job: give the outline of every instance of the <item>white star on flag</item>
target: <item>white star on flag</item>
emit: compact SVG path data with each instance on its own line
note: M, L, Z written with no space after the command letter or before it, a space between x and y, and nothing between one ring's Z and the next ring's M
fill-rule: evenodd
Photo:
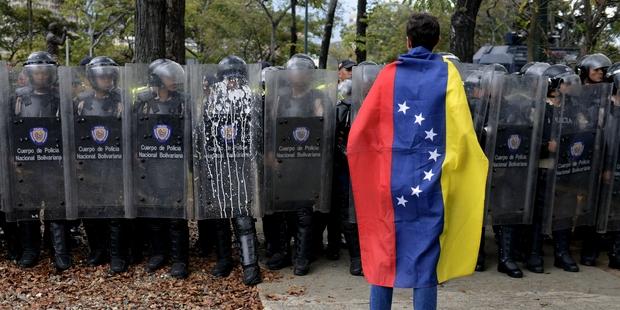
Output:
M422 190L420 190L420 186L419 185L414 188L415 187L411 187L412 193L411 195L414 196L419 197L419 194L422 193Z
M407 110L410 109L406 104L406 102L405 100L402 104L398 104L399 108L398 112L402 112L406 115Z
M425 119L422 114L423 113L419 113L421 114L415 115L415 119L414 124L417 124L422 125L422 121L426 120Z
M433 141L434 136L438 135L436 133L435 134L433 129L432 127L430 131L425 131L426 135L425 139L431 139L429 140Z
M436 148L435 150L431 152L432 151L427 152L430 154L429 160L434 160L436 162L438 158L440 155L437 150Z
M431 181L431 179L434 175L432 171L432 169L428 170L430 171L424 171L425 177L422 179L425 180Z
M403 205L401 206L406 207L406 203L409 202L404 198L405 197L401 195L400 197L397 197L398 203L397 201L397 205Z

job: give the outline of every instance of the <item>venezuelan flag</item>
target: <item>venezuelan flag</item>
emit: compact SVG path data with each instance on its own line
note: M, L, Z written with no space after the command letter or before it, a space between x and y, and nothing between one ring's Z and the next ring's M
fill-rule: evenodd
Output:
M483 206L488 162L477 141L463 87L458 71L452 63L422 47L416 47L382 70L366 98L350 132L347 150L358 224L364 274L369 283L387 287L416 288L432 286L453 278L469 275L474 272L483 221Z

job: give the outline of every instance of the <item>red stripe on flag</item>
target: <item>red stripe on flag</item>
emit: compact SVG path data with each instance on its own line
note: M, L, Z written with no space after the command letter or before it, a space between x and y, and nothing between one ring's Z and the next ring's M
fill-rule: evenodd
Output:
M348 158L359 232L363 268L366 279L372 284L393 287L396 271L396 258L395 229L393 203L391 192L391 178L393 131L393 107L394 79L397 66L393 63L385 67L378 76L363 104L352 126L348 141Z

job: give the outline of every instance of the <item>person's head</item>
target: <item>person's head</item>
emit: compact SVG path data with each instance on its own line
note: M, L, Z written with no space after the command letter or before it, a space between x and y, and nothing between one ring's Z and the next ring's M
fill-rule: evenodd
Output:
M167 60L154 65L150 79L150 86L157 87L161 90L165 90L171 92L177 91L178 87L184 83L185 77L185 73L183 67L179 64L171 60ZM157 62L158 60L154 61Z
M354 61L350 60L345 60L341 62L340 62L338 66L338 77L340 82L352 78L352 69L356 64Z
M608 68L608 70L606 74L606 78L607 82L613 83L612 101L613 101L615 105L620 105L620 62L616 62Z
M610 59L606 55L599 53L584 56L579 60L576 68L577 72L581 79L583 84L592 84L604 82L604 78L608 67L612 64Z
M57 63L49 53L45 52L35 52L30 54L24 64L24 71L30 85L36 89L45 89L50 87L56 82L56 69Z
M546 69L547 69L551 66L547 63L541 62L530 62L521 68L520 73L522 75L542 76Z
M436 17L426 13L413 13L409 18L406 31L407 35L407 48L414 48L420 46L432 51L439 41L440 33L440 26Z
M561 95L569 93L570 89L579 86L580 80L578 76L568 66L561 64L550 65L543 73L542 76L547 79L548 83L547 96L548 101L556 105L560 105Z
M296 88L303 88L306 83L307 85L308 78L309 78L307 70L313 70L317 68L314 62L308 55L304 54L295 54L288 60L286 64L286 68L289 72L288 75L291 85Z
M218 64L218 75L219 79L227 82L227 86L229 89L233 89L247 83L247 73L246 62L241 58L237 56L232 55L224 58Z
M96 91L107 92L117 87L120 68L114 60L105 56L98 56L89 61L86 65L86 74L90 84Z

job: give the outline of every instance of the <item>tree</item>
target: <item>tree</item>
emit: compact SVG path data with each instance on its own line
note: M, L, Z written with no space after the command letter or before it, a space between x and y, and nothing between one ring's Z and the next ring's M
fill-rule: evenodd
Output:
M328 11L325 25L324 29L324 33L321 45L321 49L319 59L319 68L324 69L326 68L327 61L332 32L337 4L337 0L330 0L328 7Z
M366 60L367 53L366 52L366 33L368 24L367 17L367 0L358 0L357 3L356 31L355 48L355 53L357 62L361 62Z
M135 57L134 61L138 63L149 63L156 59L165 57L166 27L166 0L136 0L135 13Z
M269 21L271 25L271 36L270 47L269 60L273 63L275 59L276 38L277 30L278 26L282 20L286 16L286 12L291 8L291 2L278 14L266 6L263 0L255 0L260 6L264 12Z
M472 62L474 51L474 43L476 20L482 0L457 0L454 12L451 18L451 28L450 50L464 62Z
M181 64L185 64L185 21L185 0L166 0L167 7L166 24L166 57L175 61Z
M297 43L298 39L297 34L297 27L296 22L297 24L296 12L297 0L291 0L291 43L289 56L292 57L296 52Z
M8 1L0 1L0 35L0 50L6 51L6 60L13 61L17 58L24 58L24 56L32 51L29 45L29 39L28 10L27 8L15 6L15 7L10 6ZM34 8L33 13L32 33L36 40L31 48L41 48L44 44L43 37L47 31L47 28L50 23L56 21L51 12L47 10Z

